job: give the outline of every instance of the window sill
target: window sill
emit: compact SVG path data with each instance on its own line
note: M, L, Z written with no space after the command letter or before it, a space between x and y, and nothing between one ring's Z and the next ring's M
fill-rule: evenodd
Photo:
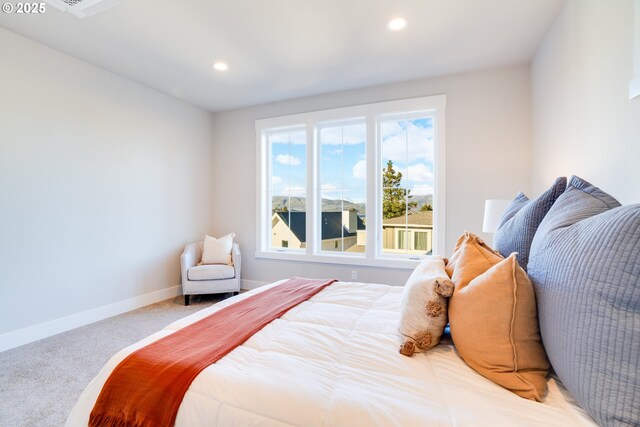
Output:
M266 259L281 260L301 262L329 264L346 265L403 269L414 269L425 257L407 258L382 257L376 258L368 258L364 256L352 255L342 255L338 256L327 254L310 254L297 252L283 251L255 251L255 259Z

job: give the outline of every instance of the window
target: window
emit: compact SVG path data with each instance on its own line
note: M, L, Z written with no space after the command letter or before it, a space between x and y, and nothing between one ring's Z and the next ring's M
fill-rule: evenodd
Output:
M411 268L420 258L444 246L444 146L444 96L434 96L315 112L256 121L258 151L257 242L256 257Z
M391 250L396 249L401 251L406 252L408 248L407 235L407 230L402 230L398 230L398 240L397 245L394 245L390 242L383 242L383 249ZM387 245L385 249L385 244Z
M427 232L420 232L416 231L414 234L414 249L418 251L422 251L426 252L430 251L430 244L428 244L429 237L430 237Z
M382 198L382 229L391 227L404 230L399 232L397 245L383 233L382 249L383 253L400 253L418 255L428 254L426 248L432 246L426 242L422 245L410 244L406 235L415 233L420 229L433 229L434 164L434 117L432 112L422 112L391 117L380 120L379 144L381 148ZM427 233L421 239L428 239Z
M335 243L333 251L350 251L356 249L358 231L364 232L366 220L366 200L364 168L366 164L366 124L363 118L346 122L330 123L319 123L318 128L318 139L320 151L319 159L320 191L320 207L321 213L320 224L322 241L328 241L332 239L338 239ZM327 250L326 245L321 245L322 250Z
M269 182L269 197L271 217L271 248L301 248L305 238L300 234L305 227L304 214L306 207L306 134L305 128L293 128L285 130L276 130L267 133L266 138L269 154L270 171ZM291 247L288 242L294 243Z

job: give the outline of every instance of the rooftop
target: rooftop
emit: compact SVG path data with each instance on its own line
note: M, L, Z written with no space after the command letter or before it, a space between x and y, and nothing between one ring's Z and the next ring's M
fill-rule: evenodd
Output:
M415 213L410 213L407 215L386 219L385 218L382 225L403 225L407 224L411 225L432 226L433 224L433 211L423 211Z
M348 233L342 222L342 212L322 212L322 225L321 240L336 239L342 237L351 237L356 235L356 233ZM275 212L280 218L291 230L297 239L301 242L306 242L306 212ZM365 225L361 218L357 216L357 230L365 230Z

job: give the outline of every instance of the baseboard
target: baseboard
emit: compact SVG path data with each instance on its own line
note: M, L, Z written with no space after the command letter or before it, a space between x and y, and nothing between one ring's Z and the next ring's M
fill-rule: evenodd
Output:
M252 290L270 283L270 282L257 281L253 280L242 279L241 282L241 289L248 290Z
M0 335L0 352L7 350L45 338L73 329L145 306L171 298L175 297L181 294L181 285L153 292L110 304L49 321L21 329L5 333Z

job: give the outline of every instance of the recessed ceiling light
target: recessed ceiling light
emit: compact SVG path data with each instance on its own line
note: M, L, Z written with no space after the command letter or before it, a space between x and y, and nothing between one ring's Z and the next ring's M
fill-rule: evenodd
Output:
M392 31L399 31L405 28L407 24L407 23L406 19L399 17L398 17L391 19L387 24L387 28Z
M228 64L224 62L218 61L213 64L213 68L218 71L225 71L229 69Z

